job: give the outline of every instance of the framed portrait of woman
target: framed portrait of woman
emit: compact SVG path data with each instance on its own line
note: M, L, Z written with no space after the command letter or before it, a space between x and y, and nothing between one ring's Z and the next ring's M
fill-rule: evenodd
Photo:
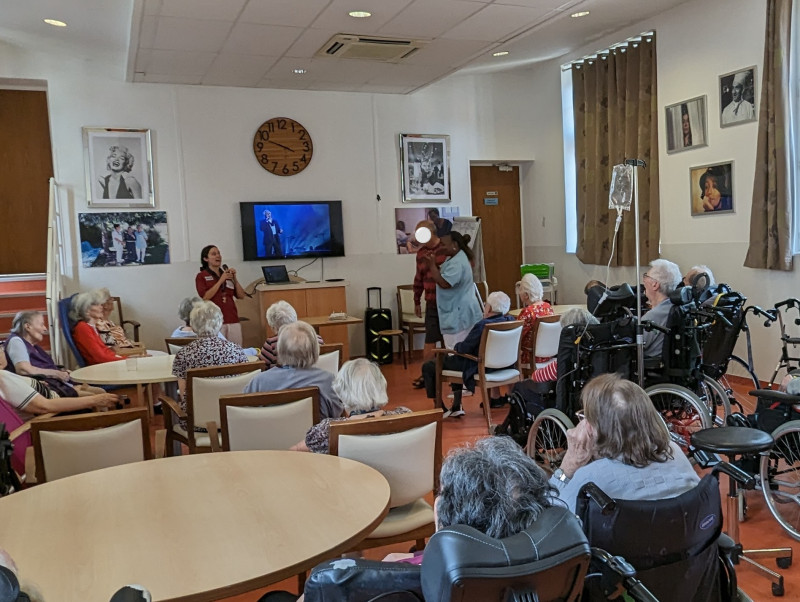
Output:
M402 202L426 202L435 201L450 202L450 175L449 171L450 149L450 136L444 135L400 134L401 180Z
M690 168L690 186L691 212L692 216L715 215L734 212L733 165L733 160L725 162L700 166Z
M90 207L155 207L150 129L83 127L83 135L87 200Z
M665 107L665 124L668 154L707 146L707 111L706 96L704 95L670 105Z

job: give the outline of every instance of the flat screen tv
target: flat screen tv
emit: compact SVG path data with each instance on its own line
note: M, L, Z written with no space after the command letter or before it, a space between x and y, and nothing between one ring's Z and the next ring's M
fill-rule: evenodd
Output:
M342 215L342 201L330 201L276 202L241 202L240 207L244 260L255 260L279 258L328 257L345 256Z

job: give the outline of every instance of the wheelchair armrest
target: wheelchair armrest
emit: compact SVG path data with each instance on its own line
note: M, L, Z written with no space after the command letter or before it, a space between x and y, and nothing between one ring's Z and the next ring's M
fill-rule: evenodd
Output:
M711 472L716 473L723 472L731 477L745 489L750 490L754 489L756 485L756 477L751 475L735 465L722 461L717 464Z
M729 555L736 549L736 544L734 540L724 533L721 533L717 541L717 544L720 550L727 555Z
M616 502L593 482L589 482L582 486L579 492L578 497L590 500L596 504L600 509L602 515L607 515L614 511L616 507Z
M420 566L404 563L345 558L324 562L313 569L305 585L304 593L306 602L319 602L333 600L346 600L350 602L364 602L389 592L407 592L409 600L423 600Z
M792 395L781 391L768 389L758 389L749 391L748 395L762 399L788 404L793 404L800 403L800 395Z
M479 362L479 358L475 356L469 354L461 353L455 351L451 349L434 349L434 353L436 356L443 355L452 355L462 357L471 360L475 362Z

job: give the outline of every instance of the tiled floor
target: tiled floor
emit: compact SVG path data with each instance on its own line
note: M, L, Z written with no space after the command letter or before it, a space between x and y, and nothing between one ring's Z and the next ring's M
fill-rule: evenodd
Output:
M747 519L742 523L740 537L745 547L792 547L795 554L800 553L800 544L786 535L768 511L760 492L752 491L747 494L748 508ZM390 408L402 405L414 410L428 409L432 407L431 401L426 399L424 390L413 390L410 383L419 373L420 360L418 359L405 370L397 359L394 364L381 367L389 385ZM486 436L486 423L479 407L480 394L473 397L464 397L464 408L467 413L463 418L445 420L443 432L443 449L445 453L454 446ZM770 583L748 568L742 567L737 572L740 585L755 601L771 599ZM225 599L225 602L254 602L266 591L273 589L285 589L296 592L297 580L287 580L268 588ZM800 572L793 568L781 571L785 580L785 600L800 600ZM393 551L407 551L411 543L368 551L366 557L378 559ZM742 383L740 397L747 407L752 405L745 392L750 388ZM501 422L508 410L493 410L494 422ZM775 569L774 562L764 561L770 568ZM157 416L156 429L161 419Z

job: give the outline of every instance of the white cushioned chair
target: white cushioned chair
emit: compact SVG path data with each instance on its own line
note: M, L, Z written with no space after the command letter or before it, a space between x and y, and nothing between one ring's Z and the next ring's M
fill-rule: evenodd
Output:
M555 360L558 353L558 348L561 330L560 316L555 315L539 317L534 323L533 330L531 352L532 364L522 364L523 374L527 377L535 370L543 367ZM544 362L535 362L536 357L541 358L552 358Z
M483 330L478 355L461 354L449 349L435 349L436 365L436 392L435 405L439 408L443 407L442 394L442 387L445 382L463 384L462 371L443 370L444 357L448 354L456 355L478 362L478 372L475 376L476 384L482 391L483 411L486 418L489 434L495 434L489 404L489 389L507 385L512 385L520 380L522 376L520 365L520 347L523 324L519 320L487 324Z
M113 411L51 418L31 422L31 431L37 483L41 483L103 468L152 459L149 429L148 410L144 408Z
M425 322L426 302L423 294L420 300L421 308L421 317L417 317L415 313L413 285L397 285L397 291L398 321L399 327L405 334L407 341L406 348L410 362L413 358L414 344L414 335L417 333L425 333Z
M219 400L219 410L221 421L222 447L223 451L267 450L287 450L305 438L308 429L320 421L319 390L316 386L289 390L222 396Z
M338 372L342 363L343 343L333 343L331 344L324 344L320 345L319 358L315 366L332 374L335 376Z
M389 513L378 527L352 549L359 550L414 540L419 550L424 547L426 538L435 532L433 507L423 498L437 488L442 459L441 445L442 413L439 409L394 416L332 422L330 428L329 446L330 454L359 461L380 471L390 484L391 493Z
M249 362L245 363L192 369L187 371L185 392L186 408L185 413L176 400L166 395L158 396L164 405L164 420L166 431L167 455L174 453L174 443L179 442L185 444L189 449L189 453L208 452L221 449L221 439L217 429L220 423L219 400L221 396L242 393L247 385L266 365L262 362ZM212 429L208 432L194 432L195 425L209 430L210 424ZM182 426L179 419L186 420L186 429Z

